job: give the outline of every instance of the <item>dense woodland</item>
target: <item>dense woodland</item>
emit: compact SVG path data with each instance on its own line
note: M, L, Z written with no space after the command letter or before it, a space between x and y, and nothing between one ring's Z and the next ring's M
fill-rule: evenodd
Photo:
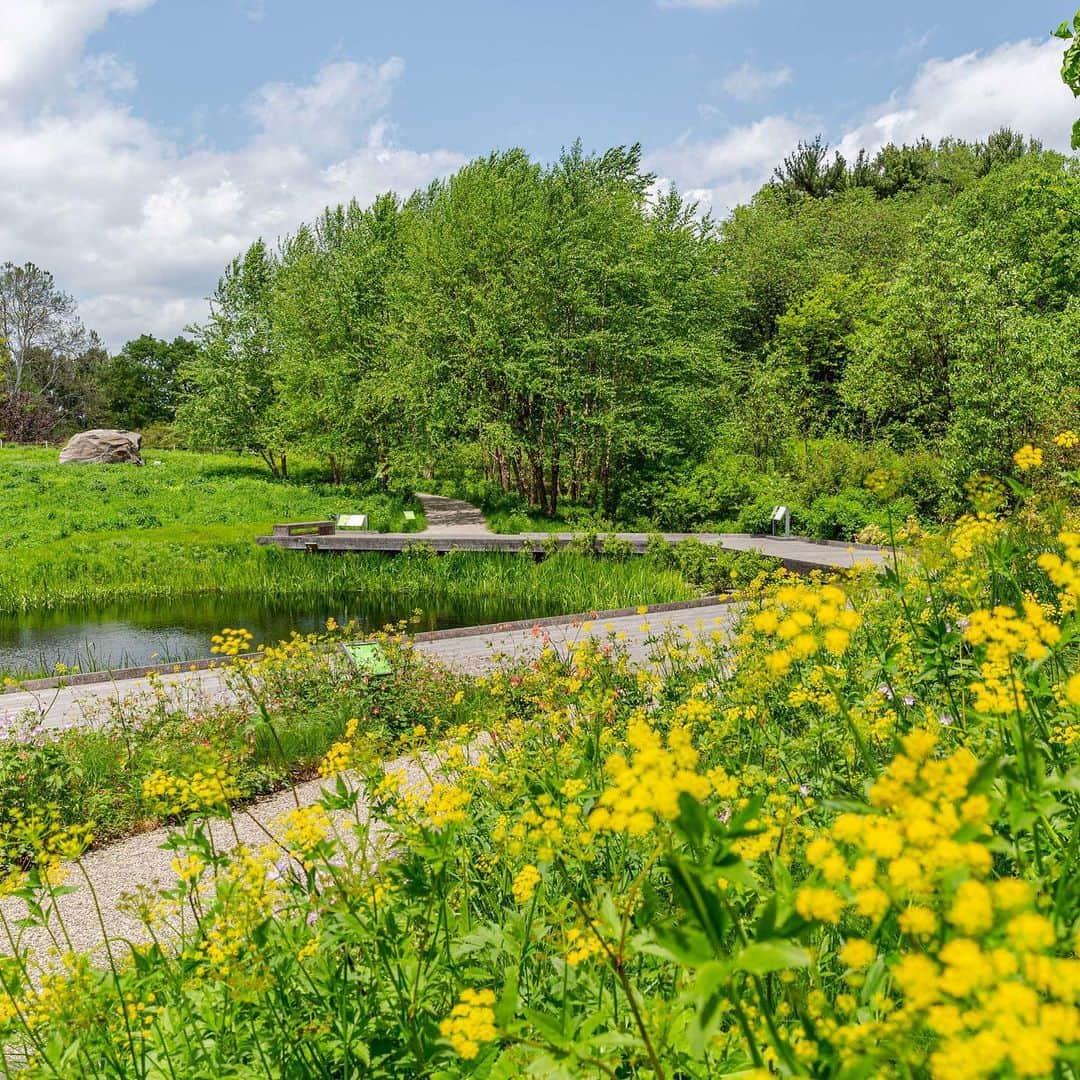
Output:
M810 532L851 536L870 517L861 481L878 464L895 464L911 511L926 517L951 512L971 474L1001 471L1014 447L1075 421L1080 373L1080 174L1074 161L1004 129L979 142L926 140L846 161L818 140L798 146L750 202L718 222L643 171L638 146L588 154L577 144L548 166L517 149L480 159L420 192L332 208L273 247L260 239L226 268L213 296L208 320L171 345L143 337L108 359L85 332L59 375L20 351L10 335L3 382L7 425L36 393L65 418L111 418L130 427L172 421L189 445L256 451L276 474L287 474L290 456L319 457L334 477L369 476L386 485L483 482L536 511L555 516L566 503L615 520L685 526L722 521L753 529L773 497L794 498ZM91 386L78 408L64 399L65 386ZM2 293L29 268L6 267ZM813 508L814 490L832 503ZM807 490L791 495L792 476Z

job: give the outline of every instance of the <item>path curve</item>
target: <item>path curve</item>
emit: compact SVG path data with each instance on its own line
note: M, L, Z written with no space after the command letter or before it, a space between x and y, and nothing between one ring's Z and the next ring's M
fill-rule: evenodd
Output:
M706 601L675 605L658 605L648 617L635 614L603 614L592 620L586 614L512 624L512 628L489 627L470 630L439 631L415 636L414 647L462 673L477 675L493 668L500 657L518 661L531 659L541 651L546 637L559 647L571 646L582 637L605 636L609 631L622 634L632 660L640 663L647 659L649 635L669 627L701 634L730 623L734 605ZM163 693L171 705L196 710L236 700L228 684L226 667L208 670L182 671L155 676L73 685L0 693L0 738L9 730L21 730L27 727L49 730L101 725L119 709L133 716Z
M426 532L438 533L444 535L479 536L489 535L491 531L481 511L468 502L439 495L418 493L416 497L422 507L426 521Z
M549 642L564 653L582 639L624 634L622 641L634 663L646 662L650 651L648 639L672 630L684 637L726 637L729 633L742 605L706 603L650 613L564 621L470 635L450 632L434 640L416 642L415 648L462 672L479 673L492 669L504 659L523 661L536 657ZM144 926L121 903L123 896L171 882L173 853L160 848L174 829L162 827L119 841L85 855L82 864L100 903L110 941L122 939L135 943L147 940ZM328 781L315 780L258 800L238 811L232 820L213 823L215 843L226 849L240 843L264 844L282 815L295 807L316 803ZM69 866L71 884L83 886L57 900L73 949L101 959L104 939L92 896L79 869ZM78 713L93 706L101 716L125 684L108 683L55 692L54 703L64 699ZM219 702L228 691L221 671L179 674L173 681L175 693L209 693ZM432 755L412 755L386 765L404 772L407 786L423 788L434 763ZM22 932L21 945L33 948L43 962L52 943L46 931L34 928ZM23 913L21 901L10 896L0 901L0 914L12 925ZM138 709L141 694L154 692L144 679L122 700L126 709ZM368 803L362 794L357 809L360 821L367 819ZM344 840L345 819L339 814L335 819ZM0 938L0 956L9 952L9 945ZM0 695L1 709L9 695Z

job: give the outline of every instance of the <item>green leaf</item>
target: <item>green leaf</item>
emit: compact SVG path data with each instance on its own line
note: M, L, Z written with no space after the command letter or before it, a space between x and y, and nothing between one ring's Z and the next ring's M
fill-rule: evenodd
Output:
M742 950L735 959L734 965L736 969L753 974L765 974L770 972L808 966L810 962L810 955L805 949L791 942L780 940L770 940L753 943Z
M655 927L653 931L654 939L652 943L643 944L641 948L642 952L659 956L682 967L699 968L713 961L716 953L709 939L700 931L679 925L668 927Z
M727 928L729 920L715 893L715 889L703 881L700 874L676 856L669 855L666 861L672 880L676 897L686 909L688 916L704 933L711 943L715 954L721 953L724 933Z

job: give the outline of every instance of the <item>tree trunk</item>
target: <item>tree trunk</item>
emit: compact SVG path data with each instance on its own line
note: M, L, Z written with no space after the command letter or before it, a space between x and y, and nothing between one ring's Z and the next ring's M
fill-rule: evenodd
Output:
M529 503L529 494L526 487L522 467L521 454L520 450L515 450L513 457L510 460L510 465L516 487L520 496L524 502Z
M546 511L547 503L547 495L542 457L530 453L530 458L532 477L532 498L530 502L532 506L542 511Z
M557 439L553 446L550 470L549 499L548 515L553 518L556 514L559 495L560 473L560 448Z

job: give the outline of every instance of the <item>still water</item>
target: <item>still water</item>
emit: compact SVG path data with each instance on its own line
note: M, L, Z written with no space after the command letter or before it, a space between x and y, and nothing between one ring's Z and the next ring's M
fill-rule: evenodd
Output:
M437 599L350 597L303 603L257 603L210 597L149 604L123 604L92 610L69 609L0 617L0 674L50 673L58 663L88 671L195 659L210 655L210 637L226 626L251 630L256 644L286 639L292 630L307 632L324 628L329 616L341 623L355 618L362 631L380 629L387 623L410 617L415 607L424 609L415 630L429 630L556 614L560 612L539 610L535 601L518 603L441 602Z

